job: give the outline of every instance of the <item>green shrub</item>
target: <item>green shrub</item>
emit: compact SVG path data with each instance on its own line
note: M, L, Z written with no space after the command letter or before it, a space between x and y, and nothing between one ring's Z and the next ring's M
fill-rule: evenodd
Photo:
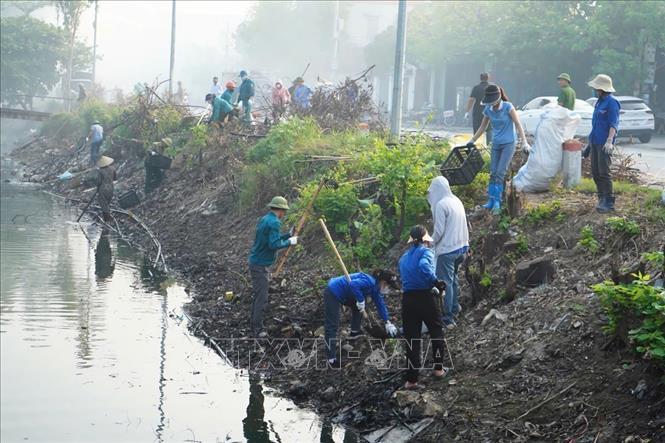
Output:
M528 250L529 248L528 239L525 235L521 234L517 237L517 249L516 249L520 254L524 254L529 251Z
M628 336L633 344L636 351L644 357L665 364L665 290L647 284L650 277L646 275L635 275L636 279L632 283L626 284L618 284L608 281L592 286L593 290L598 294L602 305L608 317L608 323L604 329L609 333L616 333L621 321L629 321L628 327L637 326L628 331Z
M638 223L634 221L621 217L610 217L606 219L606 223L613 231L627 234L631 236L638 235L640 232L640 228Z
M350 246L346 250L347 258L350 254L354 263L358 263L361 268L369 268L384 265L384 254L390 245L390 241L391 235L383 221L383 216L381 207L375 204L370 204L369 206L361 210L358 218L353 221L353 226L356 232L355 239L349 242Z
M658 268L660 268L664 266L665 259L665 255L663 251L656 251L652 252L646 252L642 254L642 259Z
M595 254L599 250L600 246L599 242L595 239L592 227L586 224L581 230L581 237L577 244Z
M545 221L556 217L558 221L560 221L558 217L561 213L561 203L557 200L553 200L553 201L536 205L528 208L522 219L526 223L532 225L537 225Z

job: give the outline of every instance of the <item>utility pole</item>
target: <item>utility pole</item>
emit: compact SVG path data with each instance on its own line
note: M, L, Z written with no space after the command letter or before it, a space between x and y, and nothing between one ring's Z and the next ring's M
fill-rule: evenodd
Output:
M98 6L98 0L95 0L95 9L94 14L93 31L94 29L93 38L93 55L92 78L92 83L94 84L96 80L96 58L97 36L97 28Z
M339 6L339 0L336 0L334 6L334 14L333 45L333 50L331 67L332 73L332 82L336 81L336 79L338 68L338 59L339 37Z
M172 15L171 38L170 58L169 79L169 101L171 101L173 96L173 76L175 56L175 42L176 20L176 0L172 0Z
M401 131L402 107L402 92L405 60L406 38L406 25L407 19L406 0L399 0L397 29L396 38L395 63L393 81L391 120L391 136L399 141Z

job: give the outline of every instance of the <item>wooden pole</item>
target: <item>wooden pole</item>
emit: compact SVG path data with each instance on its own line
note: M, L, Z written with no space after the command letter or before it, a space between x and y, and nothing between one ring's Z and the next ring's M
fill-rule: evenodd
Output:
M94 193L93 195L84 208L77 220L77 223L80 222L80 221L82 217L86 212L98 193L99 189L100 188L97 188Z
M339 253L323 219L319 219L319 222L322 228L326 238L332 249L343 271L347 281L351 282L351 279L346 267L340 254Z
M325 184L325 179L322 179L319 184L312 197L300 218L294 230L294 234L295 236L299 235L304 226L308 216L312 209L313 205L321 190ZM289 255L293 248L290 245L282 254L280 257L275 270L273 274L273 277L280 273Z

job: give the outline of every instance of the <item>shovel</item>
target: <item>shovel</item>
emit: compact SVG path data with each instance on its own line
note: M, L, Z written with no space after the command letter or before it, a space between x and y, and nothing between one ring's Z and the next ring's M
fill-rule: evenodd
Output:
M350 283L351 279L347 269L340 254L339 253L323 219L318 219L327 240L333 250L338 261L341 267L348 282ZM364 309L362 312L363 317L367 319L370 322L372 329L374 325L371 318Z

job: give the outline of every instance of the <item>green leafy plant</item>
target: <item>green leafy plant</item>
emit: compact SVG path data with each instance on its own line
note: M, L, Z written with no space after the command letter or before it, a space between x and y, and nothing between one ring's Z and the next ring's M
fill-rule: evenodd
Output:
M653 265L657 267L663 267L665 260L665 254L661 251L656 251L652 252L646 252L642 254L642 259Z
M623 217L611 217L607 218L606 223L613 231L627 234L631 236L638 235L640 232L640 228L638 223L634 221L627 219Z
M485 272L479 282L480 285L486 288L489 288L492 284L492 278L490 274L486 272Z
M517 237L517 246L516 250L521 254L523 254L527 252L529 248L528 239L525 235L521 234Z
M498 224L498 230L504 233L508 232L509 229L511 225L511 221L512 221L508 214L504 213L503 212L499 219Z
M605 327L606 332L614 334L619 330L623 322L627 322L629 340L633 343L635 350L644 357L665 364L665 291L661 288L657 288L648 284L649 275L634 274L635 280L628 284L616 284L610 281L594 285L592 289L598 294L602 305L608 317L608 323Z
M528 208L522 219L526 223L532 225L537 225L549 219L557 217L561 214L561 203L557 200L552 200L554 201L539 204Z
M599 243L594 236L593 230L590 225L585 225L581 230L581 237L578 244L594 254L598 251L600 247Z

